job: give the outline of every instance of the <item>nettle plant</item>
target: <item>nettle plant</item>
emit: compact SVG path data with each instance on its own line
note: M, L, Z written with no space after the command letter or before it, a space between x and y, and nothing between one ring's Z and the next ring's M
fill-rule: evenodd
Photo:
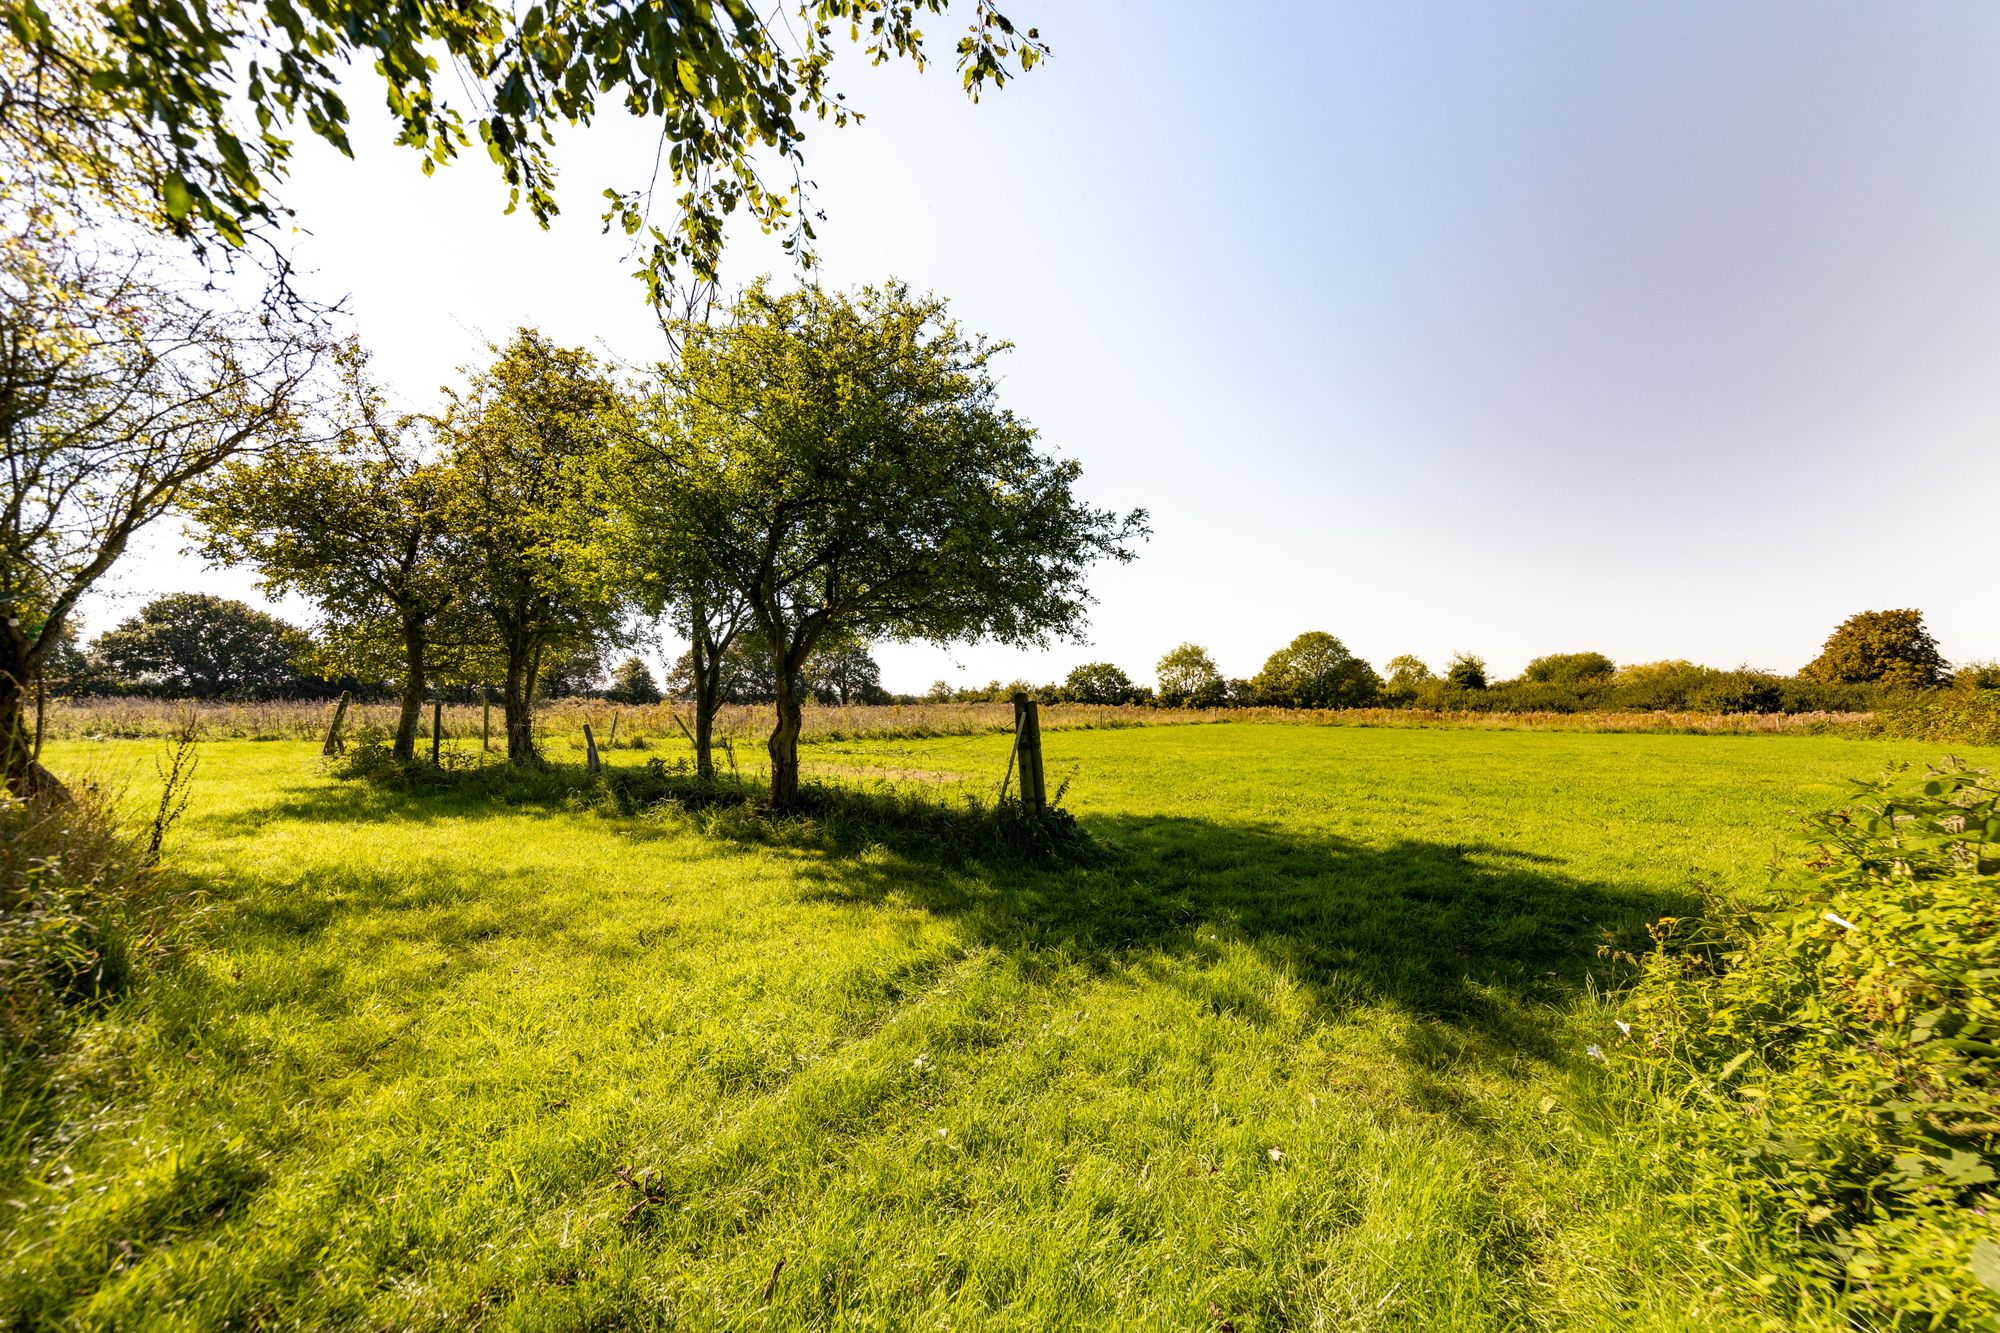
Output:
M1702 921L1664 919L1652 928L1658 947L1644 959L1608 1060L1669 1116L1685 1201L1743 1243L1735 1265L1765 1302L1837 1303L1891 1325L2000 1327L2000 850L2000 778L1952 761L1917 778L1901 770L1865 784L1846 806L1812 817L1813 850L1780 874L1773 906L1761 911L1715 902Z

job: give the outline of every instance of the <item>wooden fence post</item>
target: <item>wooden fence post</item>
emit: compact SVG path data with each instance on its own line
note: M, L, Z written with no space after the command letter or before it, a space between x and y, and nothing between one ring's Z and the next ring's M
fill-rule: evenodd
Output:
M614 709L610 730L606 746L607 749L615 749L619 722L619 711Z
M433 767L440 767L440 747L442 736L442 700L437 698L434 702L431 743L431 760Z
M1020 796L1023 806L1031 812L1040 813L1045 807L1045 790L1037 703L1029 699L1025 692L1017 692L1012 696L1016 714L1016 754L1018 762Z
M344 691L337 703L322 749L323 755L330 756L341 752L345 748L341 736L341 730L350 702L350 693Z
M482 685L482 752L490 752L490 723L491 709L490 690Z
M594 738L590 724L583 723L583 732L586 745L586 761L587 771L594 776L602 773L602 762Z

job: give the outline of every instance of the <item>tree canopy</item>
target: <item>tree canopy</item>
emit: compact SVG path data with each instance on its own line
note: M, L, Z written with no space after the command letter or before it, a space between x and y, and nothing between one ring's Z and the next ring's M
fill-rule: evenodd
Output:
M1381 681L1369 664L1354 655L1333 635L1318 631L1303 633L1269 657L1252 685L1257 701L1288 707L1323 708L1360 707L1374 701L1382 689Z
M1034 428L1000 405L991 364L1006 346L964 333L940 300L894 282L849 293L807 288L780 294L761 282L746 289L715 324L683 323L680 361L663 371L663 390L630 453L621 493L659 497L640 514L744 600L771 646L780 720L771 740L774 800L781 806L797 799L797 733L809 662L820 647L849 635L865 639L1039 643L1081 631L1089 601L1084 575L1100 559L1126 560L1146 530L1143 512L1120 517L1076 498L1077 463L1041 453Z
M1807 678L1830 683L1879 683L1902 688L1931 688L1946 680L1948 666L1918 609L1863 611L1847 618L1829 637L1818 656L1800 672Z
M1199 645L1187 641L1169 651L1155 664L1159 703L1169 707L1215 707L1227 702L1228 685L1208 651Z
M859 119L830 79L843 36L871 62L929 60L921 19L948 12L949 0L791 0L765 13L744 4L581 5L548 0L517 6L474 0L453 4L357 5L340 0L222 0L197 6L151 0L0 0L10 50L0 69L0 146L100 195L143 191L158 218L179 234L237 246L285 221L280 191L301 131L351 155L350 112L343 91L358 70L371 72L397 125L396 143L416 153L426 174L475 147L498 167L510 200L545 225L556 214L555 132L617 109L658 125L660 150L645 179L606 189L605 223L644 240L647 278L656 298L677 269L712 282L727 219L739 209L808 258L814 233L803 147L811 122ZM966 91L973 97L1032 67L1047 51L1034 28L1020 29L989 0L978 0L955 53ZM664 216L653 209L656 182L673 193Z
M175 593L152 600L134 616L97 638L93 650L117 675L152 686L166 694L201 699L272 697L289 693L302 682L298 662L311 643L301 630L238 601L197 593Z

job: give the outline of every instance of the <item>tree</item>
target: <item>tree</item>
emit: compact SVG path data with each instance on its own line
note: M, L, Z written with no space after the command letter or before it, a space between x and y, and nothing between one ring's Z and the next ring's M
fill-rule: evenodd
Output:
M636 655L623 660L613 669L611 686L606 692L606 698L613 702L642 705L660 702L662 695L651 671L645 662Z
M447 647L463 651L471 631L464 623L460 594L465 569L464 548L444 522L445 471L424 461L409 420L390 413L359 345L350 341L337 351L338 391L329 403L328 442L268 452L254 461L232 462L198 492L192 511L209 531L202 550L212 559L254 564L266 591L304 595L318 606L325 622L318 661L329 673L400 676L401 707L392 749L396 760L414 762L423 702L433 679L438 632L445 626Z
M662 476L664 463L683 447L693 456L701 443L677 439L676 404L664 372L651 393L620 417L619 442L605 458L599 480L611 510L605 538L614 583L626 589L648 615L665 619L689 640L689 648L674 664L668 688L694 705L692 737L698 778L707 781L714 778L713 723L723 703L745 701L745 681L767 673L762 665L747 665L739 648L752 620L747 600L719 572L695 534L703 523L695 495Z
M1163 656L1156 665L1159 703L1166 707L1215 707L1227 702L1228 685L1206 648L1189 642L1180 645Z
M1416 699L1420 686L1435 681L1436 677L1427 664L1414 655L1404 654L1391 658L1386 665L1388 676L1383 692L1398 704L1406 704Z
M0 497L0 750L7 787L18 793L62 790L34 760L22 710L80 601L119 560L134 534L178 504L191 483L244 449L296 439L298 402L309 383L319 351L311 331L272 316L240 316L180 289L145 255L102 233L72 233L32 209L8 219L20 226L0 237Z
M823 642L807 667L807 687L818 702L843 705L887 702L888 694L882 685L880 668L873 658L866 642L857 636L848 635L832 642Z
M1896 688L1929 688L1941 684L1947 677L1947 663L1923 623L1921 611L1914 609L1859 612L1842 623L1827 640L1820 654L1800 672L1807 678L1825 683L1879 683Z
M768 642L758 630L750 629L739 633L712 665L714 697L718 703L739 704L770 703L775 701L776 690L771 671L772 654ZM677 657L668 676L668 691L674 698L695 700L698 688L692 650Z
M1455 687L1468 690L1483 690L1487 688L1486 664L1483 658L1472 653L1455 653L1446 673L1446 680Z
M743 597L771 647L777 718L769 743L773 805L790 809L799 801L798 745L808 665L821 645L851 634L868 639L1034 643L1080 632L1088 603L1084 574L1097 559L1130 559L1129 545L1145 533L1143 513L1120 518L1076 499L1077 464L1039 453L1035 430L999 404L990 366L1005 345L966 336L937 297L918 297L894 282L848 294L810 288L780 295L756 283L715 324L682 323L672 413L650 443L654 485L678 491L676 535L720 583Z
M1608 682L1617 670L1616 662L1598 651L1547 655L1534 659L1523 671L1522 679L1531 682L1575 685Z
M860 119L829 83L837 32L847 31L872 64L899 57L926 64L920 19L947 11L948 0L796 0L763 15L744 5L499 5L486 0L370 7L316 0L282 4L237 0L190 6L145 0L94 6L3 0L0 15L9 33L8 83L0 100L0 146L56 164L100 194L130 192L119 178L134 177L156 197L163 222L179 234L240 247L249 236L281 234L288 215L279 198L299 126L351 156L346 94L372 70L398 123L397 143L416 150L426 175L477 142L510 187L509 211L522 204L545 226L557 211L552 147L558 127L588 125L606 104L660 125L659 154L677 201L671 219L650 216L652 187L610 191L605 222L648 237L647 275L656 299L676 266L712 282L727 219L740 208L808 259L813 234L802 150L808 123ZM1021 29L984 1L957 46L957 64L971 97L1033 66L1046 50L1034 29ZM772 184L763 175L772 166L790 181Z
M1285 707L1328 708L1361 707L1376 700L1381 691L1381 681L1369 664L1351 653L1337 638L1325 632L1306 632L1270 656L1251 686L1258 701Z
M158 598L94 642L94 651L120 677L152 687L163 694L201 699L274 697L296 692L302 681L296 662L311 645L305 633L281 620L238 601L197 593L177 593Z
M617 395L594 358L584 351L559 347L524 327L449 405L439 427L449 446L444 517L470 554L465 595L491 623L502 679L509 762L524 766L540 762L532 731L533 702L546 664L615 637L624 599L603 579L599 515L592 503L593 479L610 436Z
M1063 692L1070 701L1088 704L1119 705L1135 701L1139 693L1138 687L1122 669L1112 663L1085 663L1071 670L1064 683Z

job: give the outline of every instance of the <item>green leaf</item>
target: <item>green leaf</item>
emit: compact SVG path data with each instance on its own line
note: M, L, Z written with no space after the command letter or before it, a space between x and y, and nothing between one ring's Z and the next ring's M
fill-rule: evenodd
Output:
M1973 1247L1967 1266L1973 1277L1993 1292L2000 1293L2000 1245L1990 1240L1979 1240Z

